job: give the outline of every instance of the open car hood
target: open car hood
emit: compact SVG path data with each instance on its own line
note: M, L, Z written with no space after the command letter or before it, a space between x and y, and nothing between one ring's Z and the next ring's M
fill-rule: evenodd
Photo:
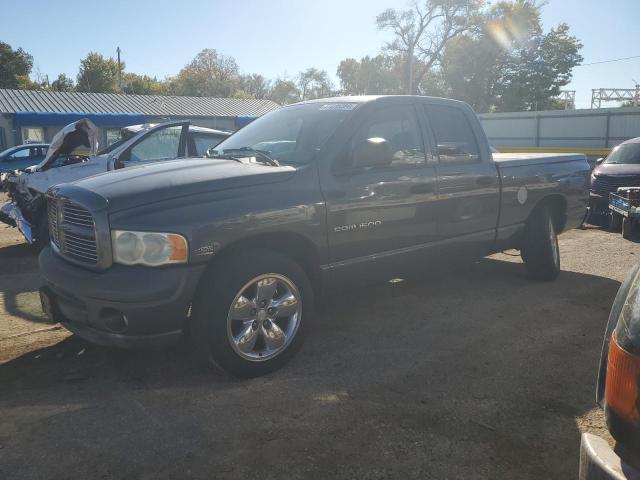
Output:
M32 170L37 171L41 170L56 160L61 155L67 155L71 153L76 149L80 147L87 147L90 151L92 156L96 154L98 142L98 130L94 123L87 119L81 119L66 126L57 133L52 140L45 159Z

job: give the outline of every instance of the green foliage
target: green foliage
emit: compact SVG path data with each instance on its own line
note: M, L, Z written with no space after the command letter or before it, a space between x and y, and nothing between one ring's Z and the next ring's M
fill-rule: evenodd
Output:
M80 92L111 93L115 93L119 90L117 86L119 70L117 61L112 58L106 58L101 54L94 52L90 52L85 58L80 61L80 66L77 78L77 83L76 90ZM124 70L124 63L122 67Z
M271 87L271 82L261 75L259 74L251 74L249 75L244 75L240 77L240 89L250 98L262 99L266 98Z
M170 92L177 95L196 96L227 97L233 96L234 92L239 89L241 82L238 65L233 57L227 57L218 53L215 49L205 49L197 54L195 58L180 71L177 76L170 80L169 88Z
M340 80L341 89L345 93L351 95L384 94L399 94L404 93L402 77L402 62L396 57L381 55L372 58L367 56L358 61L352 58L346 59L340 62L337 71L337 75Z
M74 83L72 79L63 73L58 75L57 79L52 82L50 87L52 91L63 92L70 92L74 90Z
M298 74L297 87L300 92L300 96L301 100L306 100L327 97L332 95L333 87L332 83L326 71L314 68L310 68Z
M479 112L496 111L513 111L563 108L564 104L555 98L570 81L572 69L582 61L579 51L582 46L576 38L570 35L565 23L544 34L540 19L540 6L532 0L517 0L512 2L503 1L495 6L487 13L482 29L461 36L448 43L443 55L440 72L446 89L445 95L468 102Z
M357 59L347 58L340 62L336 72L342 94L352 95L409 93L450 97L468 102L479 112L562 108L564 104L555 98L571 80L573 68L581 63L581 43L572 35L567 24L561 24L547 32L542 31L539 0L503 0L491 5L482 0L416 0L406 9L387 9L375 18L378 29L391 33L391 39L384 45L380 54ZM134 94L172 94L177 95L269 99L282 105L337 94L327 71L310 68L291 78L279 78L272 81L259 74L241 74L234 58L220 54L214 49L204 49L175 76L165 80L129 72L119 71L116 60L91 52L81 61L76 85L63 73L51 84L30 79L34 59L21 49L13 50L8 44L0 42L0 88L49 89L57 91L118 92ZM119 85L119 72L123 80Z
M483 0L425 0L421 2L415 1L410 9L403 10L387 9L376 17L377 29L391 32L394 38L385 44L384 51L402 61L404 66L403 77L405 93L412 94L420 93L418 87L427 73L438 64L442 52L450 40L477 26L480 8L483 4Z
M29 75L33 66L33 57L21 48L13 50L11 46L4 42L0 42L0 88L16 89L17 88L30 88L32 83L29 79Z
M569 27L565 24L561 24L548 33L535 35L525 48L520 49L505 62L502 81L497 90L499 96L498 109L504 111L543 110L558 107L555 99L560 93L561 88L569 84L572 77L571 73L573 68L581 63L583 59L579 52L582 45L577 39L569 34Z
M267 98L281 105L291 104L300 101L301 97L301 93L294 81L283 79L276 79L270 89L266 97Z
M146 75L140 75L128 72L122 74L122 79L121 92L129 94L145 94L162 95L167 93L167 87L165 83L154 77L150 77Z

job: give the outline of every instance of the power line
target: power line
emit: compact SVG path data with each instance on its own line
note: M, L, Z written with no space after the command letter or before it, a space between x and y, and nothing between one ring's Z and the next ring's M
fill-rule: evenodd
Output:
M589 63L576 66L575 68L601 64L612 63L616 62L629 60L636 59L640 58L640 54L636 56L626 57L622 58L607 60Z

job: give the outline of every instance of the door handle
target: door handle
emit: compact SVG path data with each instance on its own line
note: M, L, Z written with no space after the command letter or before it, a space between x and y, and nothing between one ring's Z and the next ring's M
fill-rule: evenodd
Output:
M477 177L476 184L479 186L489 186L495 184L496 180L496 178L492 176L482 176L478 178Z

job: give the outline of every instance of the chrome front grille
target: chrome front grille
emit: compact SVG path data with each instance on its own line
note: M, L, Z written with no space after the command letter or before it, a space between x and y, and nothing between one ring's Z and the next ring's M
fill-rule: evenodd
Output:
M608 197L608 193L616 193L619 187L625 187L640 186L640 175L622 175L618 176L608 175L597 175L592 182L591 189L594 193Z
M78 225L84 227L94 228L94 221L92 215L84 208L73 204L67 201L63 202L63 217L66 223L72 225Z
M59 237L58 218L58 214L57 201L49 198L48 203L48 214L49 230L50 238L53 244L59 249L60 247Z
M55 198L49 197L48 203L49 231L52 244L61 255L75 261L93 266L98 264L98 254L94 219L90 212L84 208L66 199Z

